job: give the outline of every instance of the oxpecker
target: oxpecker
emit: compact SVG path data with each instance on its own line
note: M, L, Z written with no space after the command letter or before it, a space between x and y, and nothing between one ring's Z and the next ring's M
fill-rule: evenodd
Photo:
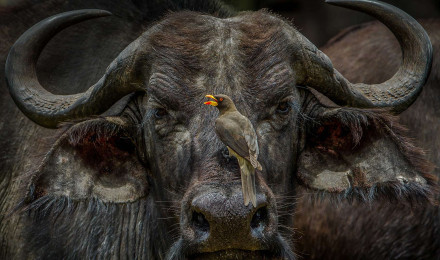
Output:
M206 97L211 98L213 101L204 102L204 104L217 107L220 113L215 122L215 132L223 143L227 146L230 155L232 155L237 158L240 168L242 184L242 188L244 203L247 207L250 201L256 208L256 194L255 173L255 169L262 170L262 166L258 161L259 150L256 132L255 131L249 119L241 114L237 109L230 97L222 94L216 95L206 95Z

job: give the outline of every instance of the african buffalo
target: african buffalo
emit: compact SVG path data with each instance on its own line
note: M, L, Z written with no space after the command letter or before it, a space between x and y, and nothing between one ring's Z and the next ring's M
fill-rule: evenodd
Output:
M85 258L204 259L295 259L293 240L295 197L300 186L317 196L363 203L386 200L425 204L432 200L437 183L422 152L407 139L393 114L405 111L416 99L428 77L432 56L431 43L423 28L409 16L396 8L379 2L363 0L351 1L334 0L328 2L369 13L388 26L399 41L403 54L403 61L397 73L381 84L352 83L334 68L329 59L286 21L266 11L235 13L215 1L167 1L171 10L192 9L168 14L158 21L142 12L157 6L146 1L137 1L121 4L117 0L91 4L78 0L51 9L55 16L45 19L37 14L33 18L41 21L31 28L23 28L19 14L8 14L0 18L6 44L1 44L2 69L11 96L2 95L0 132L1 158L0 202L1 258L81 259ZM231 96L241 113L251 120L259 138L261 171L257 172L257 207L244 207L238 164L216 136L213 127L216 112L203 106L204 96L210 93L223 93ZM81 10L84 6L109 10L117 15L75 26L71 25L93 18L109 16L110 12L94 9ZM45 8L49 10L54 2L47 1ZM111 64L102 72L102 64Z

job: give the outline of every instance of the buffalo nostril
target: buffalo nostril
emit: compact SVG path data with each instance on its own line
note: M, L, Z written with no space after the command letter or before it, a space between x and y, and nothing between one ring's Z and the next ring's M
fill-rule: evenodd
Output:
M191 220L193 227L197 229L198 230L205 232L209 231L209 222L208 222L203 214L199 212L193 211Z
M252 229L262 229L267 225L268 221L268 210L266 206L259 208L255 213L252 218L250 225Z

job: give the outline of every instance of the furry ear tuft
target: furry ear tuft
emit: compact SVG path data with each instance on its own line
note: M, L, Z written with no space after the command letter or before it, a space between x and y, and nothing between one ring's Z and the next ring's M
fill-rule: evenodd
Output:
M149 187L147 179L146 170L137 157L136 145L126 130L126 127L120 119L114 118L99 118L78 123L69 128L57 141L45 158L43 163L33 177L30 185L28 199L32 201L45 196L65 196L75 200L96 198L106 202L113 202L118 203L134 201L148 194Z
M425 160L423 152L412 144L403 134L404 130L397 122L395 118L382 111L345 108L328 108L322 107L315 112L315 123L311 124L306 131L306 144L299 157L298 177L301 183L310 188L326 193L334 193L349 199L356 198L363 201L370 201L380 196L395 199L404 199L408 200L419 199L425 200L431 198L431 194L436 188L436 180L430 173L433 169L432 165Z

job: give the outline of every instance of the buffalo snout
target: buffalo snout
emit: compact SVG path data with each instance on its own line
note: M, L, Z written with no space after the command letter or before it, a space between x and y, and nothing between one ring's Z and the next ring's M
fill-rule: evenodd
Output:
M234 181L229 183L217 183L201 184L192 188L189 196L184 198L181 216L181 224L182 238L189 254L194 254L218 252L230 250L254 251L265 250L269 250L267 242L275 238L277 233L277 215L275 203L272 193L261 186L257 187L257 206L253 208L252 203L245 207L240 181Z

